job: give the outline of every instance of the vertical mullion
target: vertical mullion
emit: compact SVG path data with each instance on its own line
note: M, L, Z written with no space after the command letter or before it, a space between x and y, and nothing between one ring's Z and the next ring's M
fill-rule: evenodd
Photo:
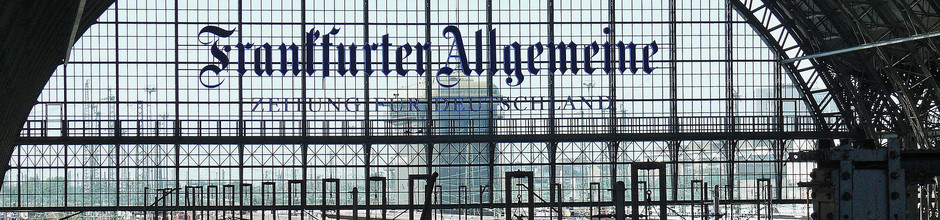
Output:
M174 154L175 184L175 188L181 188L180 181L180 145L179 138L181 135L181 123L179 115L180 115L180 79L179 75L180 69L180 60L179 53L180 55L179 40L179 0L175 0L174 3L175 7L174 14L174 38L175 42L174 67L175 68L174 77L175 87L174 85L175 101L174 106L175 110L174 123L174 129L173 136L176 137L174 141ZM175 204L179 205L179 195L178 192L175 196Z
M115 71L114 69L115 77L115 121L114 130L116 138L122 136L121 132L120 107L120 63L120 34L119 27L121 23L119 20L119 13L118 2L114 2L115 22L115 63ZM115 166L114 170L115 174L115 206L120 206L120 174L119 170L120 160L120 144L114 144L115 160L114 159ZM100 166L100 162L96 165Z
M68 105L69 107L68 94L68 64L68 60L65 60L65 64L62 69L63 70L62 79L63 102L62 109L62 121L61 119L62 127L62 137L68 138L70 136L69 134ZM66 167L63 172L64 172L64 177L63 179L65 187L64 188L64 207L68 207L68 170ZM65 153L64 158L65 164L67 168L67 148L68 144L63 144L63 149ZM68 45L70 49L74 51L74 45ZM70 43L75 43L75 39L69 39ZM20 146L14 145L19 151ZM20 201L17 202L18 206L22 206L21 205ZM22 169L22 165L17 167ZM18 201L20 195L18 193ZM17 173L20 173L18 168ZM81 19L80 17L75 19ZM17 181L19 182L19 178Z
M239 106L237 127L238 145L238 160L239 184L244 184L244 165L245 167L244 152L245 145L244 143L245 131L244 114L242 110L244 106L243 95L244 97L243 86L243 75L239 75L238 80L238 95L239 99L238 102ZM243 44L243 31L244 33L243 24L243 1L239 0L238 3L238 31L238 40L239 44ZM239 200L241 206L244 206L244 201L243 197L244 193L241 191ZM239 187L240 192L244 187Z
M489 196L489 203L493 204L495 192L495 155L497 143L491 141L487 143L489 172L488 183L490 187ZM486 9L487 33L492 33L489 31L493 30L492 7L492 0L486 0ZM487 93L488 97L493 97L494 93L493 75L495 75L495 69L491 69L487 71ZM495 136L495 116L493 111L488 111L488 129L487 134L491 137ZM488 55L487 58L489 63L496 62L495 55ZM490 47L495 47L495 45L487 45Z
M554 205L558 212L557 215L558 220L563 218L561 205L559 202L561 198L556 198L557 190L562 190L554 187L558 183L557 176L557 151L558 141L551 141L549 144L549 176L550 180L549 189L550 196L549 197L550 202ZM548 90L550 102L550 106L548 110L549 116L548 122L549 126L549 135L556 136L555 105L555 75L550 72L548 82ZM555 23L554 18L554 0L548 0L548 40L550 44L554 42L554 27Z
M783 75L782 72L782 63L776 62L772 64L774 68L774 88L775 110L775 125L775 132L783 132L783 119L782 80ZM785 164L784 158L786 154L786 141L782 139L776 139L774 146L777 146L777 154L774 160L778 161L776 169L777 183L777 199L783 199L782 195L783 187L783 167ZM781 60L779 55L775 51L776 60Z
M304 140L309 139L309 127L307 113L307 74L306 72L311 70L304 70L301 74L302 79L301 82L301 120L302 118L301 127L301 134ZM314 52L305 50L307 44L312 44L315 42L306 42L307 39L306 34L306 0L301 0L301 31L304 33L301 41L303 49L300 48L302 60L297 62L304 63L304 67L309 66L305 63L307 55L313 55L308 53ZM301 176L302 182L300 192L306 192L306 186L308 183L308 151L309 145L305 140L301 145L301 161L302 167ZM301 193L301 212L302 213L304 212L307 206L307 194ZM305 215L301 214L301 220L305 219Z
M68 189L69 184L68 173L68 144L63 144L63 157L64 187L64 194L63 199L64 203L64 207L68 207L68 197L69 193ZM20 188L19 184L20 178L20 170L22 169L17 169L18 179L17 177L18 191ZM18 168L22 168L20 160L21 160L21 154L18 154ZM22 146L17 146L17 151L19 152ZM18 206L22 206L21 205L20 201L17 202ZM20 191L18 194L18 200L21 193Z
M17 203L17 207L22 207L22 190L23 186L21 181L22 179L22 147L17 147ZM65 203L67 207L68 205L67 194L67 190L66 192L66 196ZM67 169L68 165L66 160L65 166L67 171ZM66 190L68 187L68 182L66 182ZM66 150L66 155L67 153L67 147Z
M667 144L670 152L670 158L673 162L671 167L673 180L673 200L677 200L678 189L677 185L678 179L678 156L680 141L677 139L679 131L678 104L678 89L677 83L678 79L677 62L676 62L678 54L677 25L677 21L676 10L677 12L676 0L670 0L669 12L670 24L669 22L670 33L669 38L672 45L669 50L670 54L670 78L669 82L670 90L670 132L674 134ZM665 198L664 194L661 198Z
M616 92L617 82L615 73L612 74L608 73L609 79L609 94L611 101L609 113L609 126L608 134L617 134L616 107ZM616 177L617 169L617 154L619 146L619 141L608 141L608 147L610 158L609 165L610 163L610 187L614 187L617 181ZM610 32L607 41L610 42L615 42L615 5L614 0L608 0L608 13L609 19L608 24ZM612 63L607 63L604 65L612 65ZM605 62L613 62L612 59ZM585 61L590 58L584 57ZM615 52L612 49L611 53ZM609 55L613 58L612 54Z
M731 22L732 16L731 0L726 0L725 9L725 31L724 35L725 41L725 57L726 101L726 132L733 133L736 131L735 126L736 123L734 114L735 110L734 103L735 94L734 90L732 60L732 40L731 36L732 32ZM733 200L734 178L735 159L737 148L737 140L728 140L728 161L729 159L728 168L728 199Z
M62 76L63 84L63 92L62 127L62 136L66 138L70 137L69 136L68 125L68 108L69 104L68 99L68 76L67 59L66 61L66 65L63 66L63 72ZM64 207L68 207L68 181L69 183L67 163L68 159L67 154L68 144L63 144L64 159L65 163L64 176L63 180L65 184L64 191ZM18 192L18 206L21 207L20 196ZM21 145L14 145L17 149L18 152L21 147ZM19 178L20 169L17 169L17 174ZM18 166L18 168L22 168L22 166ZM18 159L20 156L18 154ZM19 184L19 179L17 180ZM19 191L19 185L18 188Z
M369 181L371 166L372 143L370 142L363 145L364 151L364 175L366 179L365 183L366 195L365 203L366 211L366 219L371 219L371 196L371 181ZM370 95L370 83L369 81L371 73L365 71L364 84L364 124L364 134L367 138L371 136L371 124L369 103ZM363 17L364 33L363 37L364 41L363 46L364 50L371 50L369 42L369 0L363 0ZM363 59L367 59L371 60L371 57L365 57L366 53L363 53ZM367 67L362 70L371 69L371 67ZM363 63L366 65L370 65L372 63ZM351 51L351 53L356 53L356 51Z
M426 157L427 173L433 173L433 159L432 155L433 153L434 143L430 141L432 135L433 137L433 115L432 104L433 94L431 84L432 79L431 76L431 55L431 50L427 51L425 56L426 62L425 83L426 103L426 125L425 123L426 135L429 140L426 145ZM425 0L425 14L426 18L425 25L425 42L424 46L431 47L428 45L431 41L431 8L430 10L431 0ZM423 48L416 48L419 50L423 50ZM430 193L429 191L424 193Z

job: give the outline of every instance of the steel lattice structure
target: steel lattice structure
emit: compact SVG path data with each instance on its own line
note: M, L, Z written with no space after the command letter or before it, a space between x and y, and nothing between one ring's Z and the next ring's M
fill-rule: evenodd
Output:
M834 55L805 61L801 69L800 62L786 64L792 75L800 75L808 85L825 84L825 89L804 88L803 93L826 97L815 105L823 109L831 105L840 110L843 119L852 131L873 139L896 134L912 140L904 148L919 149L936 147L938 85L936 77L936 58L938 53L936 39L929 39L906 42L872 49ZM753 1L745 2L735 1L734 6L745 15L752 15L748 20L771 44L780 55L787 57L793 57L836 50L935 32L940 24L937 20L938 3L930 1ZM772 30L786 29L790 34L774 35ZM788 41L798 47L785 47L782 42Z
M793 62L783 60L939 30L938 4L928 1L689 1L637 2L621 0L580 2L575 0L450 2L445 1L331 2L298 0L281 2L232 0L212 3L120 1L111 5L76 43L67 64L57 67L14 143L0 193L0 210L7 212L36 212L59 218L72 211L86 217L158 218L172 215L202 218L243 218L287 216L313 218L392 215L404 218L413 210L438 219L463 215L561 218L574 215L606 216L627 205L634 214L704 217L707 201L717 195L718 212L745 218L764 215L771 206L804 217L808 195L797 183L808 182L815 163L788 160L788 153L817 150L819 145L900 137L905 149L932 149L937 145L940 91L936 78L938 50L935 38ZM467 67L453 61L455 34L441 31L451 26L462 29L470 61ZM556 52L555 42L569 42L576 53ZM397 57L405 73L379 60ZM444 66L466 76L441 78ZM636 52L617 55L617 41ZM536 44L545 45L544 56L532 55ZM216 78L203 78L210 65L215 65ZM623 181L634 194L616 194ZM291 64L288 44L299 43ZM309 65L324 65L314 74L308 74ZM394 45L384 58L381 47ZM557 57L563 72L554 72ZM354 45L375 45L371 51ZM310 53L324 56L305 60Z

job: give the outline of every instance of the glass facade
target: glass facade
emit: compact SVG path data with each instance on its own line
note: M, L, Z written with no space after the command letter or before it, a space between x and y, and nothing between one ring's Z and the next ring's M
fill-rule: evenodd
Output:
M624 197L650 211L660 200L671 207L671 215L702 215L702 187L721 201L720 213L751 217L771 198L782 215L805 216L807 192L796 183L807 181L814 164L786 161L789 152L814 149L818 138L834 138L845 129L836 123L833 133L823 133L804 97L755 31L724 1L693 0L665 1L496 0L490 1L223 1L117 1L77 42L68 63L57 68L29 116L0 190L0 212L89 210L82 217L142 218L160 215L190 216L196 218L271 215L287 218L279 209L303 216L350 216L354 214L377 216L382 206L401 218L429 203L438 219L467 215L497 216L528 211L523 204L532 204L538 217L605 215L613 212L613 185L622 180L630 190L640 190L641 198ZM665 169L641 169L633 174L636 164L661 164ZM420 177L438 173L432 182ZM630 188L638 180L643 188Z

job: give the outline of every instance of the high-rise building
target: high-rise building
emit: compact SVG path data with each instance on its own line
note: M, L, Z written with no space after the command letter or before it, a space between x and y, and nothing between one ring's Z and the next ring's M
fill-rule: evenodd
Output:
M490 94L486 82L464 77L454 77L446 80L454 82L461 80L455 87L443 88L437 83L430 83L433 86L430 100L423 92L426 84L420 83L399 89L408 93L397 95L398 99L388 106L392 123L397 127L412 135L424 135L428 128L425 123L429 99L431 104L431 115L433 122L431 129L433 135L485 135L490 133L489 123L500 117L494 109L498 105L496 101L500 91L494 87ZM436 167L432 170L439 174L435 188L435 196L437 203L450 204L467 203L463 200L478 201L481 186L499 185L497 180L490 184L491 172L487 162L492 158L487 143L480 142L476 143L442 143L434 144L431 163ZM403 153L418 155L424 152L410 152L416 149L403 145L398 146ZM395 172L399 174L398 179L407 179L408 172ZM487 192L483 198L484 202L490 200Z

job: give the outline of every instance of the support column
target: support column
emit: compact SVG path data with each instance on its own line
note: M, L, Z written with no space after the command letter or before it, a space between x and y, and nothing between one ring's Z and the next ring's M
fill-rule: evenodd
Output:
M119 28L121 23L117 20L120 18L119 13L118 2L115 2L113 6L115 17L115 31L114 35L115 41L115 58L114 65L115 63L114 75L115 85L114 89L115 93L114 132L114 136L118 138L122 136L121 120L120 115L121 115L120 110L121 103L120 96L120 49L120 32ZM114 162L115 184L115 206L120 206L120 167L120 144L114 144L114 152L115 158ZM95 164L91 164L94 166L101 166L100 161ZM104 205L103 203L98 205Z
M491 205L494 201L495 192L495 163L496 155L495 157L497 143L491 141L487 143L488 157L488 166L489 174L488 178L489 192L489 202ZM486 0L486 16L487 28L485 33L491 33L490 30L493 30L492 0ZM488 119L487 126L488 126L487 135L492 138L496 133L496 125L494 111L488 111L487 115ZM494 92L493 75L495 75L495 70L490 69L490 70L485 71L490 74L486 74L487 90L487 97L494 97ZM488 54L487 58L487 62L496 62L495 58L496 54ZM486 45L489 47L495 47L495 45ZM484 201L480 201L481 205Z
M244 104L243 75L238 75L238 102L239 106L237 128L236 134L239 139L238 148L238 180L240 184L245 184L244 177L244 167L245 163L244 152L245 144L240 140L243 140L245 136L245 126L243 108L244 110ZM243 30L243 16L244 10L242 1L238 1L238 30ZM240 195L239 201L243 204L239 204L240 206L244 206L244 187L239 187ZM243 37L242 35L243 31L238 31L237 34L239 44L243 42ZM251 187L249 183L248 187Z
M783 78L782 63L779 63L774 69L774 89L775 109L775 132L784 132L783 105L782 94L783 84L782 86ZM775 139L773 145L775 148L776 172L776 199L783 199L783 185L785 158L787 158L786 140L782 139ZM781 60L780 54L774 53L776 60Z
M369 181L371 174L372 143L366 143L362 145L364 152L364 176L368 179L365 181L366 197L365 201L366 219L371 219L371 198L368 193L371 188L371 181ZM370 106L369 102L370 98L370 77L369 73L365 73L364 82L364 132L364 136L368 137L372 137L371 129ZM369 31L369 0L363 0L363 21L364 31L363 38L364 42L363 47L368 51L370 46ZM359 191L355 187L352 192L355 199ZM365 59L371 59L371 57L365 57ZM367 67L363 69L371 69L371 67ZM354 210L354 217L356 214ZM352 53L356 53L354 50Z
M301 144L301 182L302 180L301 186L300 203L301 207L300 212L303 213L307 208L307 194L308 172L309 167L308 158L309 145L306 141ZM301 77L301 109L301 135L305 141L309 139L309 123L307 115L307 78L308 74L302 72ZM315 42L306 42L307 39L306 34L307 29L306 26L307 21L306 16L307 11L306 6L306 0L301 0L301 29L305 37L301 38L302 45L313 44ZM308 52L312 53L314 51L308 51L302 48L300 57L305 58ZM306 216L302 214L300 220L304 220ZM306 62L306 58L302 60L301 63ZM308 67L305 63L301 66Z
M179 0L175 0L174 3L175 7L174 14L174 39L176 43L175 46L174 60L175 60L174 66L175 70L174 75L174 84L175 82L174 91L175 95L174 110L174 127L173 132L174 140L174 167L175 171L174 188L181 189L180 176L180 145L179 139L182 135L182 129L181 131L182 124L179 117L180 113L180 60L179 53L180 49L179 47L180 43L179 38ZM178 192L175 197L175 204L181 204Z
M625 183L622 181L616 181L612 188L613 191L612 194L613 203L615 207L615 216L614 216L616 220L626 220L625 199ZM694 214L693 217L694 219Z
M677 10L676 4L676 0L669 0L669 17L670 21L669 26L670 30L669 37L671 45L669 50L670 56L670 80L669 84L670 88L670 133L673 133L672 137L677 137L679 133L678 104L677 74L678 64L676 61L678 55L677 51L678 47L677 32L677 18L676 14ZM673 201L678 201L678 174L679 166L678 161L679 155L679 145L680 143L678 139L673 138L667 142L669 153L669 157L672 162L672 168L671 166L672 175Z
M563 220L563 211L560 202L563 195L560 194L561 186L558 180L557 173L557 158L558 142L553 141L548 143L549 159L549 167L550 195L549 202L554 205L557 211L557 220ZM548 126L549 124L549 134L553 136L557 134L555 104L555 74L549 74L548 79L548 92L550 100L549 117ZM555 42L554 24L555 26L554 11L554 0L548 0L548 42ZM491 79L491 76L487 78Z
M726 106L726 132L732 133L736 132L735 110L734 101L736 95L734 90L734 86L732 54L732 23L733 9L730 0L726 0L725 15L725 31L724 35L725 43L725 64L726 96L725 100ZM735 187L734 179L735 159L737 148L737 140L726 140L726 148L728 161L727 193L729 202L735 199L733 190Z
M426 59L425 87L426 109L425 134L428 140L434 135L433 107L432 73L431 66L431 51L428 51L425 57ZM425 45L429 44L431 40L431 0L425 0ZM433 151L435 143L428 141L426 144L425 154L426 158L426 173L433 173ZM422 48L417 48L417 50L422 50Z
M616 75L613 70L609 75L609 83L608 87L611 100L608 121L608 133L613 135L617 134L617 129L618 125L616 116L617 84L616 78L617 74ZM617 155L619 147L619 141L612 141L608 142L610 174L610 187L615 187L617 180L617 166L618 160ZM608 42L615 42L615 5L614 0L608 0L608 12L609 16L608 27L610 31L608 35ZM609 59L605 65L613 66L613 59ZM609 56L614 57L615 50L611 50ZM588 60L588 57L583 58Z

